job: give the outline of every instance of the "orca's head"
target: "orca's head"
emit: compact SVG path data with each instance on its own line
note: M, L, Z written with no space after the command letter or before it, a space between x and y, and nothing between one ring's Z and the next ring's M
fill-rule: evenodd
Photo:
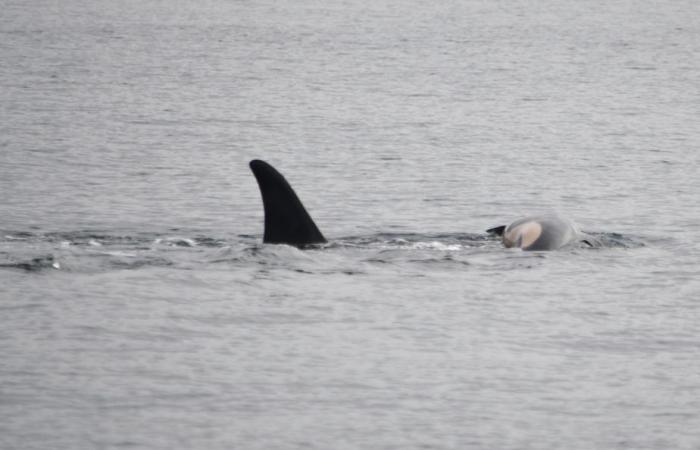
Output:
M505 247L510 248L515 247L525 249L531 246L539 239L542 234L542 225L533 219L527 218L512 223L505 229L502 236L502 240Z

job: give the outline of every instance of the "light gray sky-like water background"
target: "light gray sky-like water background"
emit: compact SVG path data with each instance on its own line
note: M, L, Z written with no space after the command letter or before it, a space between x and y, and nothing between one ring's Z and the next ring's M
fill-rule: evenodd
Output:
M552 449L698 449L700 445L700 238L697 177L700 166L700 3L693 1L357 1L0 1L0 449L184 448L235 449L367 448ZM331 244L304 252L287 246L261 246L263 212L259 192L247 165L250 158L266 159L286 175ZM528 214L555 211L606 240L604 248L575 247L545 254L505 249L482 231Z

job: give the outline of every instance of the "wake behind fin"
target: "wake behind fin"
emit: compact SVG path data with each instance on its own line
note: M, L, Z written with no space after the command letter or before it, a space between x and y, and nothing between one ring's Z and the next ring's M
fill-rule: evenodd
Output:
M486 232L493 235L502 236L507 226L503 225L501 226L500 226L488 229Z
M327 242L308 213L290 185L282 175L272 166L261 160L251 160L250 166L259 186L263 202L265 216L264 223L264 232L263 243L286 244L298 247L303 247L307 245Z

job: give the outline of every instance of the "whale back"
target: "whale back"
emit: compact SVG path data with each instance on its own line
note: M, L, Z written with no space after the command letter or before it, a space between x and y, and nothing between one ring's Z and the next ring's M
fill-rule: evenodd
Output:
M525 217L517 220L509 225L491 228L486 232L500 236L505 247L514 247L532 251L543 250L555 250L582 238L576 226L571 222L555 215Z
M271 165L261 160L251 160L250 166L259 186L263 202L264 212L264 232L263 243L286 244L298 247L327 242L310 216L287 180Z

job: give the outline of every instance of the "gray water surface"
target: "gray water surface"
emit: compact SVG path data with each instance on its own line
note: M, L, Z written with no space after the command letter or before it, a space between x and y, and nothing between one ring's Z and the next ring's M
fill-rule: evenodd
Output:
M554 449L700 449L700 234L697 173L700 166L700 4L696 2L511 1L397 2L236 1L0 1L0 449L184 448L235 449L357 448ZM263 212L259 192L247 165L252 158L265 159L287 176L330 244L307 250L261 244ZM602 247L573 246L554 253L506 249L483 230L543 211L560 213L603 240Z

